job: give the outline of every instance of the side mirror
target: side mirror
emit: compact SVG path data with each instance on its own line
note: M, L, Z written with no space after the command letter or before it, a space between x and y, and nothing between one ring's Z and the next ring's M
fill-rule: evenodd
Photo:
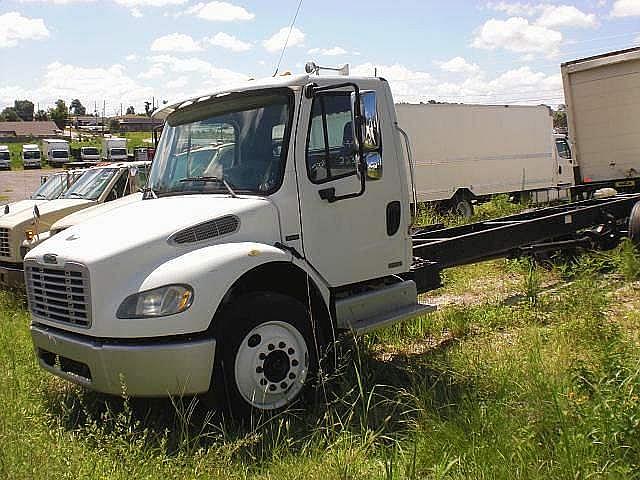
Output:
M362 120L361 128L362 148L364 153L373 152L379 152L381 147L380 142L380 133L378 116L377 111L376 91L363 91L360 93Z
M366 171L367 179L372 180L378 180L382 178L383 170L382 158L379 152L370 152L365 154Z

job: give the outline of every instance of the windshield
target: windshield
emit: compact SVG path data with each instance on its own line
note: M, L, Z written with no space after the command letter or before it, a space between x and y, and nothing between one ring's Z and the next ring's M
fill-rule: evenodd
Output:
M222 180L237 192L264 195L277 191L281 183L286 155L286 141L291 120L289 91L269 94L237 95L225 97L213 104L199 105L172 114L167 120L155 157L150 176L149 185L156 195L161 195L228 192Z
M87 148L83 148L82 151L85 155L98 155L99 153L98 149L96 148L89 147Z
M63 150L54 150L56 151L52 151L52 157L55 158L68 158L68 152Z
M123 156L127 154L127 153L126 149L122 148L114 148L112 149L111 150L111 155L114 156Z
M10 158L10 153L6 151L2 151L1 153L0 151L0 160L9 160Z
M40 157L40 152L38 151L24 151L23 154L23 158L26 159L39 159Z
M50 200L57 199L74 181L77 177L78 174L74 173L65 173L51 176L31 195L30 199L43 199Z
M103 168L101 169L94 169L86 171L63 196L63 198L82 198L90 200L94 200L99 197L119 170L115 168Z

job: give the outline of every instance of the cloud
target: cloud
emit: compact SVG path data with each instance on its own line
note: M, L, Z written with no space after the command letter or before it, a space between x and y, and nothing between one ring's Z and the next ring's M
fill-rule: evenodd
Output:
M114 0L115 3L128 8L133 9L137 7L164 7L174 5L181 5L187 2L189 0Z
M559 32L542 26L530 24L527 19L520 17L512 17L506 20L490 19L481 26L476 33L471 45L476 48L492 50L500 48L520 53L539 53L548 56L553 56L558 54L563 35Z
M31 18L25 17L17 12L10 12L0 15L0 48L15 47L21 40L41 40L49 37L49 31L45 25L44 20L39 18Z
M127 62L131 62L136 60L138 59L138 55L134 54L130 54L126 56L125 59Z
M561 75L557 74L549 75L533 70L527 66L509 70L491 78L478 74L460 81L443 80L435 77L428 72L413 69L400 64L387 65L381 64L365 63L352 67L353 75L372 76L376 68L377 74L387 79L396 101L403 102L425 102L431 99L459 103L499 104L503 103L522 104L536 104L544 103L553 104L562 103L563 99Z
M564 5L548 5L543 8L541 15L536 21L536 25L549 28L561 28L565 27L586 28L593 28L597 26L597 23L595 14L586 14L574 6Z
M22 3L37 3L35 2L44 3L50 3L56 5L64 5L76 3L91 3L97 1L95 0L19 0L21 4Z
M143 17L143 15L142 11L138 8L132 8L130 12L133 17L135 18L139 18Z
M271 53L282 51L288 36L289 36L288 46L292 47L303 44L305 38L305 34L301 30L294 26L289 35L289 27L284 27L267 39L263 40L263 45L266 50Z
M182 88L186 86L188 83L188 77L185 76L181 76L176 79L168 82L166 83L166 87L170 89Z
M316 54L324 56L339 56L348 54L349 52L343 48L338 46L336 46L332 48L313 48L309 50L308 49L308 53L314 55Z
M640 16L640 0L616 0L613 5L611 13L611 17L619 17Z
M465 73L469 74L476 73L480 70L479 66L476 64L467 62L464 58L459 56L453 58L448 61L439 64L440 68L445 71L455 73Z
M200 2L187 9L184 13L197 16L199 18L212 21L221 21L225 22L240 21L247 21L255 18L255 14L248 11L243 7L226 2L212 1L213 2L204 3Z
M242 81L248 79L247 75L227 69L217 67L204 60L193 57L189 58L178 57L170 55L158 55L149 57L149 61L156 65L165 65L170 71L178 73L198 73L207 78L217 82L222 82L226 83Z
M230 50L234 52L242 52L250 50L252 48L252 44L247 42L242 41L232 35L229 35L223 32L219 32L214 36L204 40L212 45L221 47Z
M191 36L178 33L173 33L171 34L165 35L154 40L151 45L150 50L156 52L192 52L201 51L202 47Z
M144 72L139 74L138 77L139 78L147 80L160 77L165 74L164 68L160 65L155 64L151 66L148 70Z

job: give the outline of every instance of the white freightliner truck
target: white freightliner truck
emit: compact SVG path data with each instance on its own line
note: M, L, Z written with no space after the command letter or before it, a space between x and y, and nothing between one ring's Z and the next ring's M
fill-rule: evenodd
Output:
M41 153L38 145L34 144L26 144L22 146L21 158L24 169L31 168L42 168L41 159Z
M625 192L640 191L640 47L627 49L563 63L561 67L566 105L569 136L575 162L574 167L576 190L590 192L603 187L612 187Z
M418 302L418 293L438 287L441 268L552 245L611 243L626 232L631 209L640 196L623 196L555 207L464 227L411 231L414 194L409 143L397 120L389 84L382 78L328 77L301 75L255 81L166 107L156 115L166 120L143 199L72 226L30 251L24 259L26 288L32 320L31 333L40 366L54 374L97 391L134 396L188 395L209 392L238 414L283 408L300 398L339 329L362 333L431 311L434 307ZM632 213L634 232L640 228L640 206Z
M9 150L8 146L4 145L0 145L0 169L3 169L10 170L11 168L10 150Z
M69 144L66 140L58 139L44 139L42 142L42 147L44 152L45 158L50 165L59 167L69 162L70 149Z
M80 160L88 162L96 162L100 161L100 150L96 147L89 146L81 147L80 154Z
M150 162L126 162L94 167L84 170L80 178L75 181L68 190L57 199L37 204L33 208L20 210L13 214L0 217L0 287L21 287L24 281L23 260L28 251L43 242L51 236L50 229L53 223L74 212L99 204L116 200L123 196L138 192L146 182Z
M553 134L552 110L545 106L438 104L396 104L397 119L410 137L415 163L415 179L418 203L434 203L468 217L473 213L472 202L486 200L496 194L509 194L517 198L525 196L537 203L569 198L573 179L572 160L564 137Z

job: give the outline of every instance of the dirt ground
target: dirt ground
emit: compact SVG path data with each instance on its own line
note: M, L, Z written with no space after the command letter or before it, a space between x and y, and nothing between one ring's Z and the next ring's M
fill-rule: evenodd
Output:
M34 170L0 171L0 205L28 198L37 188L40 185L42 176L47 176L62 169L32 169Z

